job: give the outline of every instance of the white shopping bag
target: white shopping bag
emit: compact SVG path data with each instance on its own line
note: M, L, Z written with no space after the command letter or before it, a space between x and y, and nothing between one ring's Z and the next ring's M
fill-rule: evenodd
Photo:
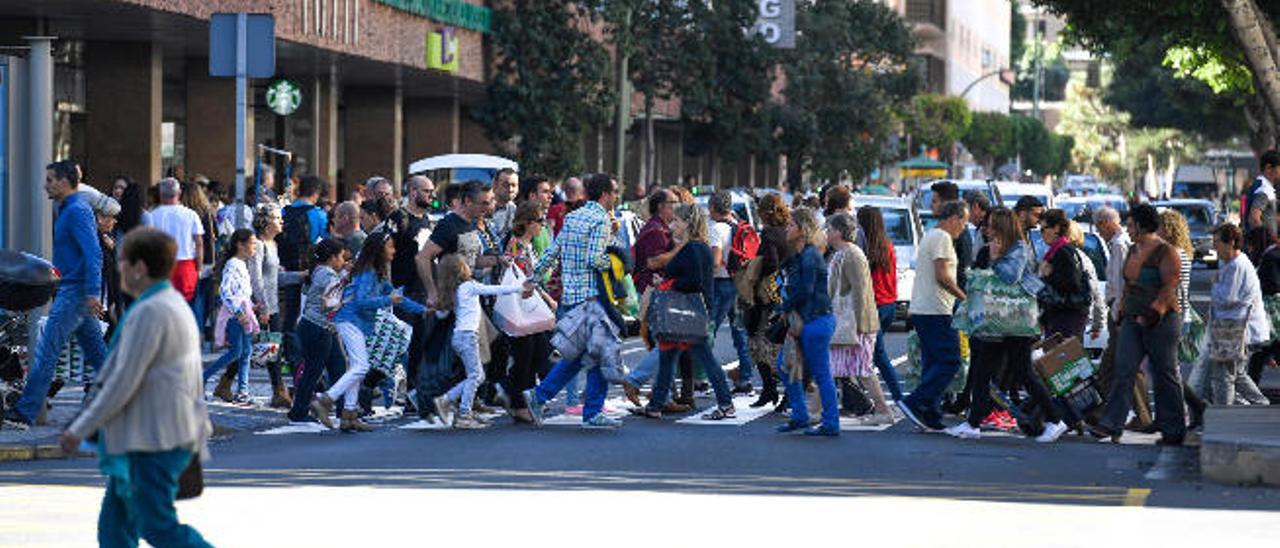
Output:
M494 308L496 326L509 336L518 337L549 331L555 329L555 314L536 291L530 298L523 298L521 293L508 294L497 297ZM518 285L523 283L526 277L515 266L507 269L502 281L502 285Z

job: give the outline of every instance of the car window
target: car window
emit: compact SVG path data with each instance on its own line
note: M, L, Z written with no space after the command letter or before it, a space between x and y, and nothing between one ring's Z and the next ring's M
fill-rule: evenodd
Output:
M1207 231L1214 225L1209 210L1201 206L1189 205L1179 205L1171 207L1180 213L1185 217L1190 229L1198 231Z
M912 231L908 209L881 209L887 234L895 246L910 246L915 245L912 235Z

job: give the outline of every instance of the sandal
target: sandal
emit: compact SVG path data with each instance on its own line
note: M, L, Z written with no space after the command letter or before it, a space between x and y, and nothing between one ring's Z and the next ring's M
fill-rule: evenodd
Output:
M734 418L736 411L734 406L730 405L726 407L718 407L710 412L702 415L701 420L716 421Z
M632 415L652 419L662 419L662 411L650 408L646 406L647 407L631 408L627 409Z

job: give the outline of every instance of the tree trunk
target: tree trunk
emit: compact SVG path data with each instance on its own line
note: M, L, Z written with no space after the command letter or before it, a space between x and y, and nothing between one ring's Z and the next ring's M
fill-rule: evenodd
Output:
M1280 130L1277 126L1277 118L1268 107L1266 103L1259 95L1255 94L1246 98L1246 104L1244 110L1246 121L1249 125L1251 149L1258 155L1275 147Z
M656 145L653 112L654 100L650 94L646 94L644 107L645 111L645 138L644 157L641 163L642 174L641 178L645 185L646 190L652 188L657 178L655 156L656 158Z
M1276 124L1274 114L1280 113L1280 66L1277 62L1276 53L1269 45L1274 43L1274 30L1269 33L1262 26L1270 24L1270 19L1262 12L1252 0L1220 0L1228 14L1233 34L1242 49L1257 86L1257 93L1261 96L1272 115L1272 125Z

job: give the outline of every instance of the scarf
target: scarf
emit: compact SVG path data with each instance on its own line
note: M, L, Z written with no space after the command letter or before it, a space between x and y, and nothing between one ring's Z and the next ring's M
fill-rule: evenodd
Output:
M1067 236L1062 236L1051 245L1045 256L1045 261L1047 262L1052 260L1057 251L1069 243L1071 242Z

